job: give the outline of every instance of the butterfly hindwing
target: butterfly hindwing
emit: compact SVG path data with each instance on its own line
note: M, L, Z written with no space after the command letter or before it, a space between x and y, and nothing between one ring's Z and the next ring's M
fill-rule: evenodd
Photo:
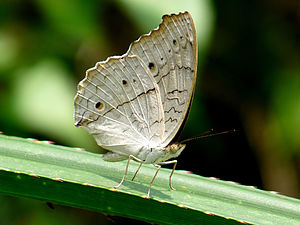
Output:
M95 138L98 144L104 148L115 152L119 152L128 155L136 153L141 147L148 143L155 143L160 142L164 131L163 114L159 90L155 81L143 63L135 56L126 56L124 57L111 57L105 62L98 62L94 68L88 70L85 79L79 83L77 95L75 99L75 119L77 126L81 126L87 129Z

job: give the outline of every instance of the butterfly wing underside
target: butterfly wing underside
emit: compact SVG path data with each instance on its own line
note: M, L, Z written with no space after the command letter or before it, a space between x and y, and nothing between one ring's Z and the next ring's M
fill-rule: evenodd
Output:
M164 134L161 145L163 147L167 146L176 135L188 114L196 80L197 62L197 50L196 33L193 21L189 13L182 13L163 16L163 21L158 28L146 35L141 36L137 41L133 42L128 51L128 55L137 55L147 65L153 76L159 88L164 112L165 124Z
M132 43L127 53L122 56L109 57L106 61L100 62L86 72L86 77L78 84L78 91L74 101L75 112L74 117L76 126L80 126L88 130L94 137L98 145L110 151L126 155L135 155L143 146L166 147L175 136L183 123L188 113L193 93L196 77L197 55L197 48L195 28L189 12L163 16L163 21L158 28L146 35L141 36L138 40Z
M75 100L75 126L81 126L86 129L92 134L99 145L108 150L119 153L123 155L128 155L137 153L141 147L147 144L160 142L164 131L163 113L158 86L147 68L137 56L127 56L123 57L110 57L104 62L98 62L95 67L88 70L85 78L78 84L78 91Z

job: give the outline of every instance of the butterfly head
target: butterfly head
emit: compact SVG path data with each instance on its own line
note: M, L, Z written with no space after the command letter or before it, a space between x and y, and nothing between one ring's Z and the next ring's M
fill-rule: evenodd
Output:
M174 143L172 144L171 144L166 147L165 148L166 152L167 150L169 154L168 155L168 159L173 158L175 158L179 156L186 146L185 144L178 143Z

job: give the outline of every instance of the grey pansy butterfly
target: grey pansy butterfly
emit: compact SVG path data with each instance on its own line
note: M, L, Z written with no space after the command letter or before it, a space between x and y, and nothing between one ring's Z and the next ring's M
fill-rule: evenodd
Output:
M143 163L152 164L158 168L152 179L147 196L149 198L152 184L161 166L167 164L175 164L170 175L169 186L174 190L170 182L178 160L167 160L177 157L185 149L185 144L176 143L170 144L183 124L188 114L192 100L196 78L197 60L197 47L195 27L191 15L187 12L177 14L165 15L159 27L148 34L142 36L131 44L128 51L124 55L110 57L106 60L98 63L86 72L86 77L78 84L78 91L74 101L75 107L75 126L84 128L93 135L98 145L108 150L103 156L103 160L114 162L128 159L128 161L122 181L115 188L120 187L124 181L127 174L130 159L141 163L132 179L133 180Z

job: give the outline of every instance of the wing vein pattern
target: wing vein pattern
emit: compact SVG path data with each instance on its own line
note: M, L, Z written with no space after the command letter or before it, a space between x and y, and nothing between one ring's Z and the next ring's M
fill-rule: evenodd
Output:
M197 55L197 48L195 28L189 12L163 16L163 20L159 27L148 34L142 36L131 44L128 50L124 55L111 57L104 61L98 63L86 72L86 77L78 84L78 91L74 102L75 112L74 117L76 126L81 126L89 131L95 138L98 144L107 150L124 155L137 155L140 150L145 147L166 147L176 135L183 123L188 113L193 94L196 77Z
M165 124L165 129L161 145L164 146L168 145L176 135L189 111L190 104L193 94L196 78L197 52L196 33L192 19L188 13L182 13L178 15L167 15L163 17L163 21L158 28L147 34L140 37L137 41L133 42L128 51L127 55L135 55L142 59L149 68L159 88L164 112Z

